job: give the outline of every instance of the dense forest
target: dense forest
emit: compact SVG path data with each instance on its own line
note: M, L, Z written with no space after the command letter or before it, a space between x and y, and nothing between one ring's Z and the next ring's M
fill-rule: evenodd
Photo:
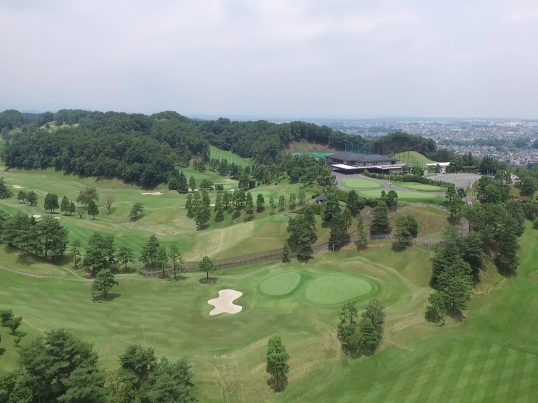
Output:
M239 122L223 118L210 121L191 119L172 111L167 111L150 115L113 112L97 112L64 109L56 113L24 114L14 110L6 110L0 114L0 132L6 143L2 156L4 163L9 167L34 169L54 167L59 170L88 176L115 177L147 187L151 187L166 182L175 175L176 166L187 166L193 162L209 163L209 145L233 152L260 165L272 166L281 162L286 148L293 142L305 141L326 146L334 150L355 149L367 149L374 153L391 154L406 151L416 151L438 161L455 161L458 168L476 171L479 165L478 161L460 159L446 149L438 149L433 140L400 132L387 135L375 140L367 140L359 136L349 135L324 126L297 121L289 123L277 124L264 121Z

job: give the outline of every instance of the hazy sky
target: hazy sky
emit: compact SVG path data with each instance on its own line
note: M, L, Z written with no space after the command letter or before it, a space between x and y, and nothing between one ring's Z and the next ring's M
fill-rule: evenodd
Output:
M175 110L182 114L239 115L285 117L356 117L375 116L538 117L538 0L455 0L445 1L423 0L396 1L344 0L197 1L137 0L0 0L0 108L51 110L75 108L149 113L164 110Z

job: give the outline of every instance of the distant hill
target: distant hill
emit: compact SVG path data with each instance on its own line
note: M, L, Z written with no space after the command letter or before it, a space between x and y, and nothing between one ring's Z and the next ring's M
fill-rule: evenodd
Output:
M425 168L425 165L429 163L435 163L436 161L431 160L422 154L414 151L407 151L405 152L397 153L392 156L397 159L402 163L404 163L410 166L414 166L417 165L421 166Z

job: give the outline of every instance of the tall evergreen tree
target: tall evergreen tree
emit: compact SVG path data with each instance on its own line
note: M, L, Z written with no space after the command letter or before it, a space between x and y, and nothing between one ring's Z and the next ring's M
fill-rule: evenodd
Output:
M60 211L63 213L68 213L69 211L70 203L66 196L63 196L60 206Z
M263 210L265 205L265 200L263 194L262 195L261 193L257 195L256 205L258 210L259 211Z
M184 173L183 172L179 172L176 188L177 188L178 193L183 194L188 192L188 182L186 177Z
M336 213L340 212L340 208L338 196L334 192L330 194L329 194L326 201L325 206L324 213L324 217L323 217L325 221L331 221L332 219L333 214Z
M91 199L88 203L88 214L91 215L93 220L95 220L95 216L99 214L99 210L97 204L92 200Z
M250 219L252 219L254 212L254 205L252 195L249 191L246 195L246 199L245 208L246 213L248 214Z
M157 237L153 234L152 234L145 245L143 246L140 260L146 265L151 267L155 267L157 263L157 253L160 245Z
M368 237L364 229L364 224L362 216L359 213L358 217L357 230L358 241L357 239L357 247L360 249L364 249L367 247L368 243Z
M373 210L373 220L370 227L370 233L373 235L385 234L389 234L392 229L390 224L388 215L389 211L385 202L381 200Z

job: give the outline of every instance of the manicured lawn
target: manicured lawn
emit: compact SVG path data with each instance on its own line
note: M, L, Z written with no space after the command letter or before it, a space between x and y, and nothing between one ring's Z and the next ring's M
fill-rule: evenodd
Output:
M344 187L352 189L374 189L383 188L383 185L374 181L369 180L357 179L345 179L340 182L340 184Z
M414 166L417 165L426 168L426 164L436 162L429 159L425 156L417 152L413 151L408 152L396 153L393 157L400 161L400 163L404 163L410 166Z
M354 250L320 255L306 265L297 263L260 265L216 273L217 283L202 286L198 281L204 273L194 273L179 281L136 280L120 275L120 285L112 290L113 300L100 303L91 302L89 283L27 278L0 270L0 307L9 307L24 318L20 330L26 334L21 344L49 329L64 327L94 344L100 355L102 364L108 369L118 368L117 357L130 342L154 347L157 355L175 359L185 355L191 360L201 402L382 402L429 402L444 401L531 402L535 400L538 371L538 302L537 285L538 238L528 222L522 243L521 263L517 277L502 280L487 292L472 297L466 323L459 323L448 319L444 327L433 326L424 320L424 310L431 290L428 286L432 253L414 247L402 252L374 245L360 253ZM378 298L386 307L387 317L382 348L372 356L349 360L343 355L336 334L340 305L350 298L357 300L361 312L370 298ZM284 392L276 394L266 386L265 353L268 338L275 335L281 336L290 356L289 384ZM226 287L245 293L235 302L244 308L239 314L207 315L212 308L207 302ZM0 359L0 371L14 368L18 352L6 328L1 328L3 353Z
M394 181L393 184L394 186L411 190L414 190L428 192L444 192L446 189L442 187L412 182L406 182Z

